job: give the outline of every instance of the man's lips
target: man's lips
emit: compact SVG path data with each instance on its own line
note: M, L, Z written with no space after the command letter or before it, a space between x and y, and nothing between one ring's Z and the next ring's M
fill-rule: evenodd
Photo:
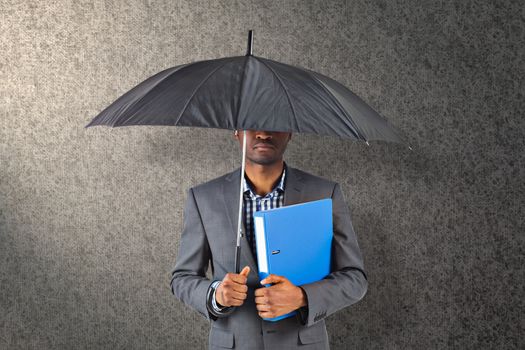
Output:
M259 143L254 146L254 148L258 148L265 149L276 148L273 145L265 143Z

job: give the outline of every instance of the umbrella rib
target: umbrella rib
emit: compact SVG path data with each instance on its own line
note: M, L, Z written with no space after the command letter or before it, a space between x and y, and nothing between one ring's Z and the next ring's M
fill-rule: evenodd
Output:
M164 77L154 83L148 90L143 92L138 98L132 101L128 104L124 106L119 114L121 115L133 108L144 99L146 95L167 79L173 74L190 65L191 64L186 64L178 66L169 68L156 74L156 76L168 72ZM117 116L114 116L108 124L113 127L121 125L125 125L125 123L131 119L135 115L131 114L123 121L119 121ZM117 101L118 101L135 89L139 88L142 83L140 83L127 93L121 96ZM106 110L111 107L111 105L106 108ZM100 114L99 115L105 112L105 110Z
M232 61L228 60L226 62L218 67L208 74L208 76L197 86L192 94L186 103L178 117L174 125L177 125L193 98L200 88L215 72L222 68L227 64L231 62Z
M364 137L364 133L361 132L357 126L352 123L352 120L345 109L341 106L340 102L328 91L322 82L320 82L318 78L313 74L311 74L308 70L304 70L325 92L328 96L332 98L335 103L347 118L348 122L352 126L351 130L356 134L357 139L358 139L362 138L366 143L367 141L366 137ZM359 134L361 133L362 135Z
M246 67L248 60L249 56L245 56L245 60L243 70L240 87L240 91L239 102L236 115L235 126L233 127L238 128L239 124L239 114L241 109L242 99L242 94L243 92L245 75Z
M301 132L296 114L295 109L292 102L288 92L284 84L278 74L266 63L255 56L252 56L268 68L273 74L277 79L282 87L287 97L292 113L294 117L298 132Z

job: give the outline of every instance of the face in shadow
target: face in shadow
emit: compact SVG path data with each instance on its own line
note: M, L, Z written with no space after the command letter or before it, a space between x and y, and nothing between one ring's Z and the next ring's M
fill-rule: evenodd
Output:
M246 157L249 162L261 165L270 165L281 161L282 159L288 143L291 139L292 134L289 132L279 132L256 130L248 130L246 131L236 131L234 136L238 141L242 150L243 142L243 133L246 132L246 139L247 143L246 152Z

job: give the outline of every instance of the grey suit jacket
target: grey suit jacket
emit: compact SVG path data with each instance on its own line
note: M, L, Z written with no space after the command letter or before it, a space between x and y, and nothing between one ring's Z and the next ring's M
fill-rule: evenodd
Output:
M250 265L250 273L247 280L248 294L244 304L228 315L218 317L210 313L207 304L207 292L213 280L222 280L227 272L234 272L237 222L241 168L230 173L189 189L184 212L184 222L176 264L172 271L171 290L178 299L198 312L210 322L209 349L233 348L241 349L330 349L324 318L339 310L357 302L365 295L368 286L361 253L353 228L349 211L340 188L339 184L288 166L285 184L284 206L326 198L333 198L333 231L331 273L322 280L300 286L306 291L308 303L306 324L302 324L299 317L291 317L275 322L265 321L258 315L254 299L254 290L262 287L259 282L257 264L245 235L241 240L241 266ZM213 276L211 280L205 276L210 262Z

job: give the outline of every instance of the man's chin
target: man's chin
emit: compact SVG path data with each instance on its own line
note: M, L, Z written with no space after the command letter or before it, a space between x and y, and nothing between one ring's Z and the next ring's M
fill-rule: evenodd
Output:
M281 159L267 158L258 158L254 159L249 159L252 163L265 166L273 165L280 162Z

